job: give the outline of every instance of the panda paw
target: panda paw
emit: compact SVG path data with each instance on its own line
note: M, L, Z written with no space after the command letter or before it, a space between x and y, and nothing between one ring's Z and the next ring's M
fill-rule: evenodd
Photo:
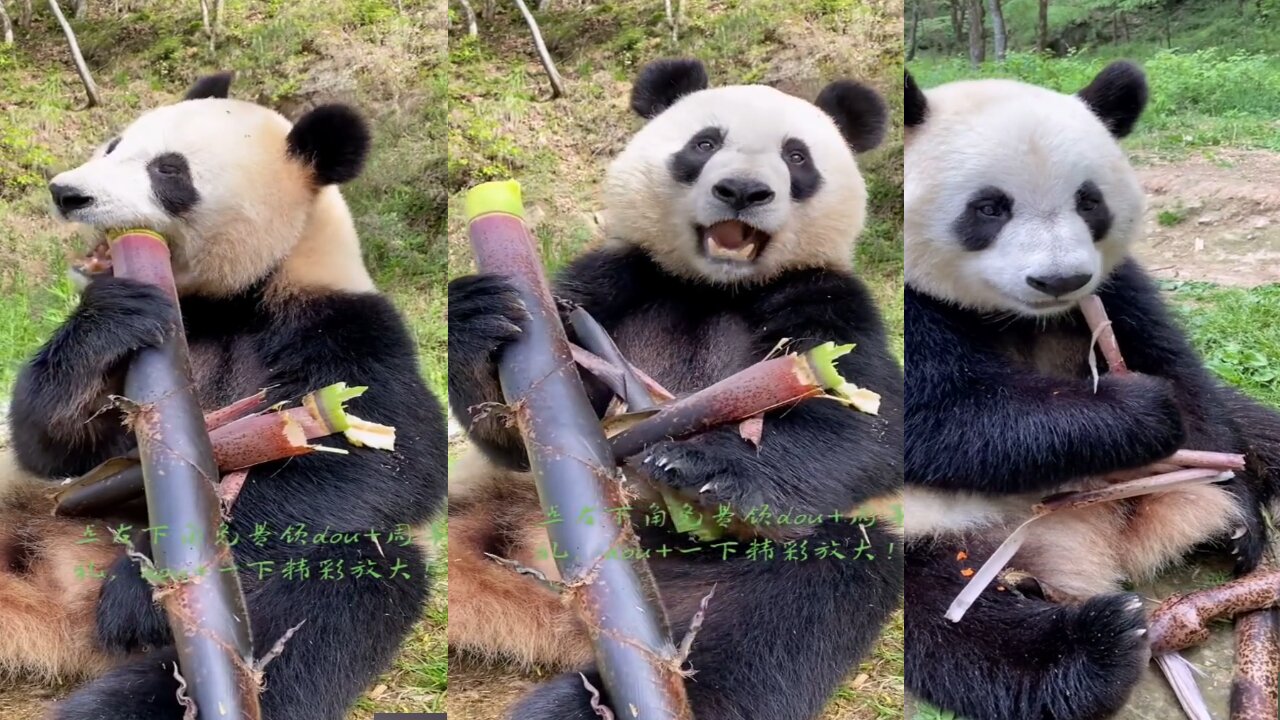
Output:
M528 314L515 287L505 277L479 274L458 278L450 282L448 290L448 323L450 374L458 373L466 377L481 377L493 375L495 351L519 336L528 318Z
M1242 521L1232 531L1227 541L1228 548L1235 562L1235 574L1240 575L1247 574L1257 569L1262 562L1268 546L1267 527L1260 504L1250 494L1249 502L1242 510Z
M603 693L603 683L597 672L575 673L563 674L537 687L514 704L506 713L507 720L599 720L600 716L592 708L591 697L584 683L584 675L591 685Z
M742 515L768 505L777 509L778 501L768 495L755 479L760 474L753 471L757 456L750 444L739 436L737 430L722 428L686 440L664 441L653 445L629 460L629 464L639 470L656 483L698 498L701 506L715 508L727 505Z
M130 279L107 276L93 280L84 291L76 316L79 330L94 341L93 355L109 362L142 348L158 346L177 330L178 316L175 303L164 291L154 286Z
M181 720L187 715L177 700L178 685L174 675L176 654L173 648L167 648L113 669L50 707L46 720Z
M1149 646L1147 637L1148 619L1142 600L1138 595L1130 593L1118 593L1093 597L1073 610L1069 623L1068 632L1096 675L1099 682L1121 679L1131 673L1135 682L1140 671L1149 662Z
M153 647L162 647L172 642L171 630L162 609L155 603L153 587L142 577L136 562L127 555L117 560L101 590L96 610L96 632L100 646L110 652L121 654L135 653Z

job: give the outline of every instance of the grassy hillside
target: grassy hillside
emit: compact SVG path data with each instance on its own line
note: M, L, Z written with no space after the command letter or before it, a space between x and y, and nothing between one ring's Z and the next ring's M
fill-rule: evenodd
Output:
M0 46L0 397L7 396L17 367L76 304L65 276L66 256L83 250L67 228L50 219L46 177L84 161L92 150L144 110L175 101L196 75L230 68L238 73L232 96L264 103L292 117L315 103L344 100L361 108L373 123L374 147L365 174L345 188L373 273L408 318L422 353L424 376L442 394L446 374L443 278L446 264L444 175L445 13L443 0L357 0L337 3L324 0L226 0L223 40L213 53L201 31L199 4L134 0L126 3L92 2L89 17L74 22L83 51L100 89L104 106L85 111L83 91L72 69L62 34L41 2L32 26L17 28L15 46ZM445 603L442 590L395 668L361 704L355 718L371 718L371 711L439 710L446 685L443 632ZM0 689L0 719L35 717L35 695L24 687ZM113 4L131 8L116 15Z
M455 12L450 38L449 187L451 209L459 210L463 191L481 181L511 178L520 179L543 257L553 270L602 238L600 187L606 165L641 123L627 108L630 85L640 65L660 57L691 56L707 62L713 84L766 83L809 99L835 77L854 77L875 84L891 102L896 123L901 119L902 0L686 0L680 40L672 41L661 4L646 0L613 0L597 3L561 0L537 16L548 45L566 81L568 96L554 101L523 21L513 8L500 8L494 17L480 20L480 37L470 38ZM901 127L895 127L886 145L860 159L870 190L869 225L856 250L859 272L875 292L888 319L899 355L902 349ZM899 618L872 656L838 693L827 717L846 720L902 717L902 638ZM466 720L487 720L540 674L520 675L467 665L464 674L456 675L450 697L450 713ZM452 276L472 271L472 264L460 213L450 215L449 269Z

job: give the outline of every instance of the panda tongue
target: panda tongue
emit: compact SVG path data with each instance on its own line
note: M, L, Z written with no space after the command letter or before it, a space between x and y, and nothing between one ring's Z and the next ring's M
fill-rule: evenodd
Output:
M728 250L738 250L747 244L754 231L742 222L734 220L715 223L707 229L708 237L721 248Z

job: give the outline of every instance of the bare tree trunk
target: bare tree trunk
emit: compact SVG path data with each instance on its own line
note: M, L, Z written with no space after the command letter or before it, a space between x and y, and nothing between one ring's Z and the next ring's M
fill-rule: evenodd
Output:
M673 4L673 0L664 0L665 13L667 21L671 29L673 43L678 42L678 28L677 21Z
M202 15L202 28L210 40L210 51L214 49L213 33L210 15L210 5L209 0L199 0L200 7Z
M987 7L992 19L994 45L997 61L1003 63L1006 57L1007 43L1006 28L1001 5L1001 0L987 0Z
M1039 8L1037 30L1037 44L1036 48L1038 52L1044 53L1048 46L1048 12L1049 0L1039 0Z
M536 21L526 4L523 0L515 0L532 34L540 61L548 75L552 88L552 100L565 95L563 82L548 51Z
M1164 4L1164 25L1166 44L1167 49L1172 47L1171 34L1172 34L1171 21L1173 10L1173 4L1172 0L1166 0Z
M101 105L97 89L81 52L74 32L66 18L63 14L57 0L49 0L50 8L61 27L67 39L77 72L85 88L88 99L86 109Z
M5 45L12 45L14 41L13 24L5 6L3 0L0 0L0 24L3 30L3 41Z
M968 12L969 16L969 32L968 36L970 64L973 69L978 70L985 60L984 22L982 0L969 0Z
M478 34L478 27L476 13L468 0L458 0L461 6L467 21L468 33L469 37L476 37Z
M73 16L77 19L82 19L87 16L88 8L88 0L72 0Z
M923 0L917 0L913 3L912 12L912 17L909 40L906 56L906 61L913 61L916 55L918 47L918 33L921 16Z
M219 36L221 27L223 23L223 17L225 6L224 0L215 0L213 11L212 25L213 35L211 39L211 49L215 49L216 41Z
M964 3L968 0L950 0L949 7L954 38L956 47L963 47L965 43L964 36L965 7Z

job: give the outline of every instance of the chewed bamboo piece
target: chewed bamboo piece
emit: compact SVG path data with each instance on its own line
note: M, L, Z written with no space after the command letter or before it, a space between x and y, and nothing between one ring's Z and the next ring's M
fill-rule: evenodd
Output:
M944 616L951 622L959 622L975 601L1013 558L1027 538L1035 522L1057 511L1068 509L1077 509L1102 503L1131 498L1191 485L1198 485L1224 481L1232 477L1231 473L1207 469L1193 468L1113 484L1098 489L1063 493L1047 497L1033 508L1033 516L1015 529L974 574L964 588L953 601Z
M1093 334L1093 341L1097 343L1099 349L1108 363L1109 371L1114 374L1124 374L1130 372L1120 351L1118 342L1102 301L1097 295L1090 295L1080 301L1079 306ZM1090 347L1090 358L1094 352Z
M395 428L365 421L346 411L344 404L367 391L365 387L349 387L344 383L336 383L303 396L299 407L285 408L277 406L255 413L266 397L264 391L204 415L218 471L227 473L264 463L319 451L345 453L343 449L314 444L309 441L341 433L351 445L394 450ZM82 517L98 516L143 495L143 479L136 452L125 456L110 459L82 476L63 484L55 495L55 515Z
M1190 720L1213 720L1203 696L1196 682L1196 675L1201 674L1198 669L1177 652L1159 655L1154 658L1163 674L1169 682L1184 712Z

